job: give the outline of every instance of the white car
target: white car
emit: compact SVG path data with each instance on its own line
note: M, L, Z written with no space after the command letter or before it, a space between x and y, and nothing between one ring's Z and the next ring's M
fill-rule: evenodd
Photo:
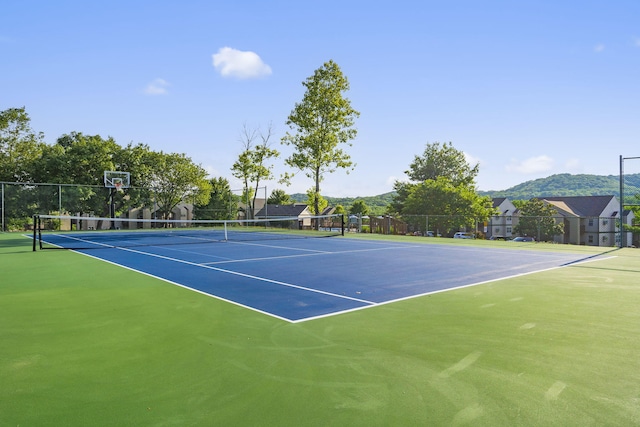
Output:
M470 233L462 232L456 232L453 237L453 238L464 239L473 239L473 237Z

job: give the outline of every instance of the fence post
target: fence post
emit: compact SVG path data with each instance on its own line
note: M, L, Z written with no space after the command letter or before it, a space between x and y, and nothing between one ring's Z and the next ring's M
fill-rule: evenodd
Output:
M33 217L33 234L32 251L36 251L37 229L38 228L37 223L37 215L34 214Z
M0 231L2 232L6 231L5 226L5 210L4 189L5 187L4 182L1 185L1 204L0 208L2 213L1 216L1 227Z

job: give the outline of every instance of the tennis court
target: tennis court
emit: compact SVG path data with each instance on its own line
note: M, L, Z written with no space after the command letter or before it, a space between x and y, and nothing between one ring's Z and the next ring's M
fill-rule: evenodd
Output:
M460 245L404 243L353 239L346 237L292 239L288 236L269 235L268 240L222 240L203 233L163 236L157 233L107 232L91 232L59 233L41 236L44 244L70 248L90 256L173 283L186 288L291 322L298 322L375 306L414 297L469 286L568 265L582 261L585 256L581 254L531 250L491 249Z

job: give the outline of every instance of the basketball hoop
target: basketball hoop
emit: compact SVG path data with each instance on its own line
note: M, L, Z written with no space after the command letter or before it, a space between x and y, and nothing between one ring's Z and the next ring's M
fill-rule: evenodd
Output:
M119 192L121 192L125 189L130 187L130 172L110 171L104 171L104 183L105 187L114 189Z

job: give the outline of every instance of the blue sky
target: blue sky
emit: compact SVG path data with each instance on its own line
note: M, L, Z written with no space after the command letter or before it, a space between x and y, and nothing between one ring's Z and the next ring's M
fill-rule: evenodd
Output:
M286 170L283 160L292 150L278 143L287 130L286 118L304 93L303 81L329 59L336 61L352 86L347 95L361 115L357 122L358 136L348 150L357 166L349 175L341 170L325 177L321 192L328 196L368 196L392 191L394 180L403 180L414 155L420 155L427 143L450 141L473 162L480 162L479 190L501 190L522 182L559 173L618 174L618 155L640 157L640 2L636 1L385 1L172 1L49 2L24 0L4 3L0 17L0 109L25 106L35 130L44 132L48 143L71 131L114 137L119 144L145 143L155 150L185 153L215 176L226 177L239 189L229 170L242 148L240 141L243 126L266 129L272 123L274 147L283 152L273 168L277 176ZM313 184L301 172L289 188L269 181L267 189L282 188L289 193L303 192Z

